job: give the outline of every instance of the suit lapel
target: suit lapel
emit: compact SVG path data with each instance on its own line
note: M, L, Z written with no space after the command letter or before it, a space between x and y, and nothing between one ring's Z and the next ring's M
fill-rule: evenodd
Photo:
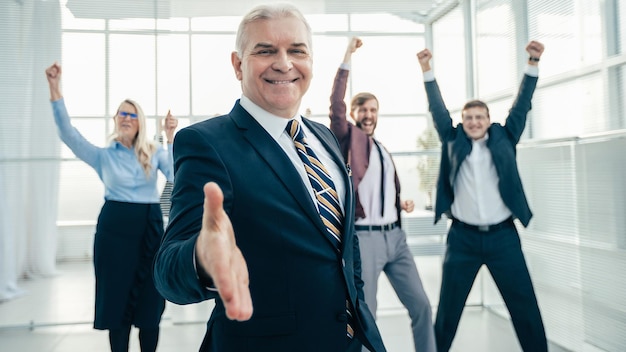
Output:
M448 142L449 144L449 159L451 167L450 184L453 186L460 169L461 164L465 161L466 157L470 154L472 147L471 141L470 140L462 129L462 124L457 127L459 132L456 135L455 139Z
M273 171L296 201L319 230L325 234L327 230L322 222L316 207L312 199L299 174L295 169L291 161L278 144L249 113L237 103L230 114L231 117L242 133L244 137L260 156L265 160L267 165Z

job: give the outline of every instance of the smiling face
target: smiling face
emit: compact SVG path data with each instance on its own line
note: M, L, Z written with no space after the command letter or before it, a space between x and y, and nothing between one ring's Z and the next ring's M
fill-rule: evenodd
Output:
M476 106L467 108L462 111L462 115L463 129L469 138L476 140L480 139L484 137L490 125L490 119L488 111L485 107Z
M128 141L132 142L136 137L138 133L139 129L139 121L137 108L133 105L128 102L124 101L120 105L116 114L115 119L116 130L118 134L118 139L124 141Z
M245 41L240 53L234 52L231 59L237 77L241 82L243 94L258 106L275 115L291 119L298 112L302 98L308 89L312 78L312 62L310 37L306 26L300 19L290 16L271 19L261 19L247 24L244 28L246 32Z
M359 93L352 99L350 116L352 117L358 127L366 133L367 135L372 136L377 126L378 112L379 105L375 96L369 93Z

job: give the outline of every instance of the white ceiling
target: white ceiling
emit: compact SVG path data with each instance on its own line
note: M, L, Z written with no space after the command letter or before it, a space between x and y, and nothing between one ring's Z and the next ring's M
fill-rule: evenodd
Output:
M132 0L67 0L67 6L76 17L83 18L105 18L109 19L130 18L155 18L225 16L240 16L256 5L269 2L271 0ZM459 0L291 0L304 14L386 13L391 13L418 22L423 23L436 14L459 2Z

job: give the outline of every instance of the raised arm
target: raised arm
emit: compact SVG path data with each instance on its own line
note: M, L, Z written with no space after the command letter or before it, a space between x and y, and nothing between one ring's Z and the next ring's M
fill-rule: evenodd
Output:
M176 129L178 125L178 119L172 115L170 110L169 109L165 119L163 123L163 129L165 132L166 136L166 140L168 144L172 144L173 143L174 135Z
M537 41L531 41L527 44L526 48L526 52L527 51L529 55L528 64L532 66L538 66L538 64L543 53L545 48L543 44Z
M356 52L356 50L362 46L362 40L357 37L352 37L349 42L344 57L343 64L350 64L351 60L352 54Z
M56 62L49 66L45 71L49 86L50 92L50 100L55 101L61 99L62 95L60 87L60 81L62 73L61 66Z
M347 108L344 100L346 92L348 76L349 76L349 67L352 55L358 48L362 46L362 41L356 37L352 37L349 42L347 47L341 67L338 70L334 81L331 95L330 116L331 121L330 128L340 142L348 133Z
M166 141L167 151L168 151L166 155L160 155L159 163L159 167L165 176L168 181L173 182L174 178L173 163L173 144L174 134L176 129L178 125L178 119L172 115L169 109L168 112L164 120L160 126L160 131L164 131L166 136ZM161 134L159 131L159 137Z
M513 104L505 123L505 128L512 143L518 143L525 128L528 113L531 109L531 102L538 79L537 74L538 70L537 67L544 50L544 45L536 41L530 41L527 45L525 49L529 56L528 61L528 68L520 85L517 96Z
M45 70L45 72L50 91L50 98L53 110L55 122L59 136L64 143L68 146L77 157L85 162L96 170L99 175L101 171L99 168L99 151L101 148L95 146L84 138L76 128L72 126L69 115L65 106L60 86L60 82L62 74L62 67L56 62Z
M416 54L421 68L423 73L427 72L431 70L430 60L432 59L432 54L430 50L426 48Z
M430 50L426 48L416 54L424 77L425 88L429 105L429 110L433 118L434 124L440 139L443 142L450 138L450 134L454 131L452 124L452 119L449 112L446 107L439 88L433 74L430 62L432 58L432 54Z

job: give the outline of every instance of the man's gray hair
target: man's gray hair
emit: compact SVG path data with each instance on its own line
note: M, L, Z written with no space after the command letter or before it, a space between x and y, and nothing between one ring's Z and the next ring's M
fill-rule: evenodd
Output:
M307 21L298 8L291 4L287 3L272 3L257 6L251 10L244 16L239 25L236 38L236 49L238 57L242 58L244 48L247 44L249 35L246 30L248 24L261 20L267 20L292 17L300 20L305 25L307 32L308 46L310 51L312 51L312 31Z

